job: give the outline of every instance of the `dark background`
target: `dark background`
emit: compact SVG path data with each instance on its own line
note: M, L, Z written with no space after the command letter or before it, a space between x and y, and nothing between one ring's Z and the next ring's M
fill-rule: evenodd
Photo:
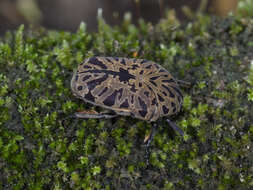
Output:
M96 30L97 22L97 14L98 8L102 8L104 17L107 23L114 25L120 23L126 12L130 12L132 16L132 22L137 24L139 17L156 24L160 18L166 17L166 9L175 10L177 18L178 18L182 21L187 21L189 19L189 11L215 14L222 16L226 16L229 11L237 9L236 8L238 0L0 0L0 34L4 34L8 30L12 30L17 28L21 24L37 26L42 26L51 29L75 31L82 20L86 23L88 31L92 31Z

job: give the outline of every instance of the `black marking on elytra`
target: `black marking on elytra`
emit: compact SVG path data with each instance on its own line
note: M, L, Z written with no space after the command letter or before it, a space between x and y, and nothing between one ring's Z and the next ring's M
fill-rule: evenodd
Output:
M100 96L104 94L108 89L109 88L105 87L100 94L97 95Z
M119 72L118 72L110 70L91 70L80 72L83 73L102 73L113 75L114 79L117 75L119 78L120 82L127 82L131 79L135 79L135 76L131 74L126 70L122 68L121 67Z
M105 59L112 64L114 64L113 61L111 61L109 57L106 57Z
M144 119L147 113L147 111L143 110L141 110L140 112L139 110L139 113Z
M157 93L159 101L163 102L165 100L158 94Z
M174 79L170 78L172 79L166 80L162 80L162 82L167 83L175 83Z
M118 99L121 99L123 91L123 88L120 88L118 91L119 94Z
M167 96L167 93L163 91L161 92L165 95L163 96Z
M118 74L119 76L119 80L122 82L127 82L131 79L135 79L135 76L129 73L128 70L126 70L122 68L119 69L120 73Z
M88 101L95 102L95 98L91 93L91 91L90 91L86 94L85 94L84 98L88 100Z
M131 91L135 93L137 90L135 87L135 85L132 85L130 89Z
M183 97L182 93L181 92L177 87L171 86L170 87L172 88L176 91L181 98Z
M148 60L144 60L146 59L143 60L139 63L142 64L148 62Z
M176 107L172 109L174 110L172 110L174 114L177 110L176 108Z
M86 69L91 69L93 67L87 66L89 65L84 65L83 68Z
M132 67L133 70L140 67L138 66L140 65L135 64L133 64Z
M110 106L114 105L116 99L117 91L116 89L111 95L106 98L103 102L106 106Z
M131 104L135 103L134 102L134 95L132 95L131 98Z
M176 106L174 102L171 102L171 107L175 108L175 106Z
M148 97L149 97L149 93L150 92L146 91L143 93Z
M75 81L78 81L79 76L77 75L76 74Z
M120 108L129 108L128 100L126 98L125 100L120 106Z
M165 113L166 115L169 111L169 110L164 104L162 107L164 115Z
M153 80L149 80L149 82L153 84L153 85L157 87L157 85Z
M143 111L146 111L147 110L147 106L143 100L139 97L138 96L138 100L141 107Z
M82 87L81 85L77 87L77 90L80 91L83 89L83 85Z
M123 57L120 62L121 64L126 65L125 60Z
M153 90L148 84L147 87L148 87L150 91L154 91Z
M149 65L144 68L149 69L153 66L151 64Z
M114 57L114 60L117 61L120 59L118 57Z
M161 76L153 76L155 77L151 77L150 80L155 80L159 78Z
M144 70L141 70L139 73L141 76L144 72Z
M142 83L140 81L139 86L140 87L142 87Z
M158 66L160 65L154 64L157 69L161 68Z
M104 64L103 63L103 62L98 60L96 57L93 57L89 59L88 63L91 64L96 65L102 68L103 69L107 69L106 65Z
M148 75L152 75L154 73L151 69L151 72L148 73Z
M109 76L105 75L102 77L97 79L87 82L87 85L89 90L93 90L97 85L99 85L107 79L108 77Z
M85 81L91 77L91 75L87 75L83 77L82 80L83 81Z
M164 69L160 69L159 71L160 73L167 72L169 72ZM156 64L156 66L157 66L157 65Z
M151 104L153 105L157 105L157 101L155 97L154 99L153 99Z
M171 92L173 91L169 90L171 89L169 88L163 84L162 83L162 87L166 89L169 93L169 96L172 98L176 97L175 96L175 94Z

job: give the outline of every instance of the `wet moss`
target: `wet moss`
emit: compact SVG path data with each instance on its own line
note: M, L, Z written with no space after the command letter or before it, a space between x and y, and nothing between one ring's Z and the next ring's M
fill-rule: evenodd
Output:
M121 26L109 27L100 16L98 33L88 33L83 22L76 33L39 30L34 32L22 26L16 31L7 33L0 41L0 171L0 184L5 189L152 189L251 189L253 185L252 179L253 111L253 58L252 49L253 37L252 20L238 17L230 17L226 19L211 18L207 16L197 16L195 21L182 25L172 14L155 26L141 20L138 27L133 25L128 14ZM181 138L164 121L160 124L151 146L151 152L148 166L146 161L143 140L150 130L150 124L136 119L120 117L112 120L100 120L94 119L78 120L69 116L78 110L91 108L91 106L73 97L70 88L70 81L73 71L82 60L94 55L133 57L153 60L167 68L175 77L193 83L190 89L183 89L185 97L182 111L171 119L184 130L185 135Z

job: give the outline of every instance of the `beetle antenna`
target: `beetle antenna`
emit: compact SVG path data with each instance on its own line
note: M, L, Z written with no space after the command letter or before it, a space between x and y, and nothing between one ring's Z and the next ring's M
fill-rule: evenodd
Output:
M172 122L168 119L166 119L166 120L171 127L181 135L184 136L184 134L183 130L179 128L176 124Z
M70 115L65 118L60 122L62 125L63 126L65 126L66 119L67 120L71 118L72 120L72 118L76 119L77 118L75 114L72 114Z

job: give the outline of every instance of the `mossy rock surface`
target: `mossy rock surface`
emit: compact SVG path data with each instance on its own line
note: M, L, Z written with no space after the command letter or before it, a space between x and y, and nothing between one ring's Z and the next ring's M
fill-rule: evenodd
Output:
M125 20L122 25L114 28L110 27L100 17L99 22L99 31L95 33L87 33L82 23L76 33L37 30L30 30L22 26L15 32L8 33L0 39L0 183L0 189L192 189L253 189L253 28L253 20L230 17L225 20L200 16L196 21L183 25L172 19L163 19L156 27L141 21L137 28L129 20ZM155 61L170 71L175 78L193 83L191 89L182 89L185 96L182 111L171 119L185 131L185 137L177 135L166 122L160 125L151 146L150 165L146 164L143 142L144 137L150 130L150 124L140 120L124 117L108 120L91 119L87 120L78 120L67 117L79 110L93 107L73 96L70 89L70 81L74 70L83 59L94 55L143 58Z

